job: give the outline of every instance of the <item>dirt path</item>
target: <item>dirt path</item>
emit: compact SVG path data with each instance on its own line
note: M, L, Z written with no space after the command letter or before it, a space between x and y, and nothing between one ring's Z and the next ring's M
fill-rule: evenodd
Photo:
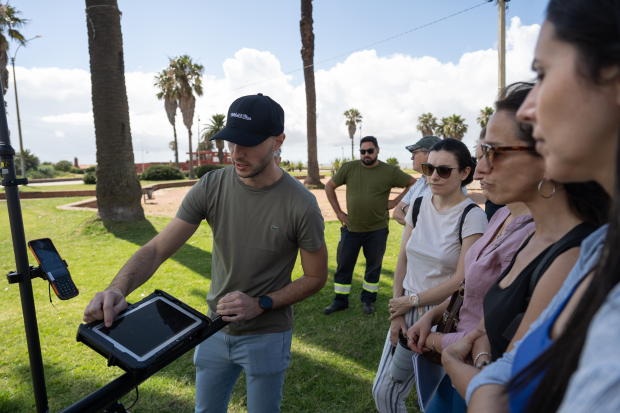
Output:
M147 201L146 206L143 202L143 207L146 215L174 217L184 197L191 188L172 188L170 189L165 189L154 192L154 198ZM314 190L310 191L315 195L325 221L333 221L337 220L336 215L328 200L324 190ZM337 187L336 193L342 209L346 212L346 186ZM484 198L478 193L470 193L471 198L484 208ZM396 198L403 190L395 187L391 192L390 199ZM326 183L329 179L324 179L322 183ZM390 210L391 217L393 210ZM419 176L414 175L414 177L419 178ZM477 191L474 187L472 191Z

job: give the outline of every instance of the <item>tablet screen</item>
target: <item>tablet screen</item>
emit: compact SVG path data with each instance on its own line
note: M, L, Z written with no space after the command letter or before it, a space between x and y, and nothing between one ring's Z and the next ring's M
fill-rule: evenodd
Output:
M113 321L112 326L108 328L103 325L96 327L95 330L114 343L116 347L126 350L139 360L146 359L160 349L191 328L200 324L201 320L174 304L163 298L158 297L128 312Z

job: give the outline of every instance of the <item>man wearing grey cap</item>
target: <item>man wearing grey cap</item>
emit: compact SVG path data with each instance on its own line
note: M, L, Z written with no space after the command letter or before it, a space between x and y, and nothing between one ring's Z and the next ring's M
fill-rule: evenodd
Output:
M395 208L393 214L393 218L402 225L405 225L405 217L411 203L417 198L431 193L430 187L425 176L422 176L422 178L417 180L400 202ZM411 159L413 162L413 168L417 173L422 173L422 164L427 163L430 149L434 144L442 140L436 136L425 136L414 144L405 148L412 153ZM466 187L462 187L463 194L467 195L467 191Z
M109 327L115 315L127 307L125 297L147 281L164 261L185 244L205 219L213 233L210 282L195 279L191 285L208 285L208 316L212 318L219 315L229 324L195 349L194 358L196 366L196 413L226 413L233 388L241 371L245 369L247 388L247 407L250 412L279 413L285 372L289 364L293 321L293 304L310 296L322 289L327 279L327 251L324 240L324 222L315 197L304 186L274 164L274 154L284 142L284 111L280 105L268 97L260 94L238 98L229 109L226 127L212 138L228 141L234 166L206 173L186 195L174 219L156 237L135 253L104 292L98 292L84 312L84 321L89 322L102 318ZM299 252L304 275L292 282L291 275Z

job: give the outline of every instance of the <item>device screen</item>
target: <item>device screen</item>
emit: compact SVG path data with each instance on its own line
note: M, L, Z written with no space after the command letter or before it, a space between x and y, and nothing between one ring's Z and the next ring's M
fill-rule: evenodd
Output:
M99 331L138 356L141 357L148 353L196 322L197 321L162 300L155 300L141 307L136 311L114 321L111 327L101 327Z
M70 275L60 256L49 239L41 239L39 240L31 241L30 244L31 248L46 272L52 274L54 278L66 275Z

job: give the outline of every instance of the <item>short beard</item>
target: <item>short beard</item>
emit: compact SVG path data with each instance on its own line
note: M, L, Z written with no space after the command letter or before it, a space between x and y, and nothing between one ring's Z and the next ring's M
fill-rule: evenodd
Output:
M274 144L272 141L272 144L268 153L268 154L262 161L259 165L250 172L248 176L243 177L241 178L247 179L254 178L262 174L269 165L270 162L274 162L273 159L273 150Z
M371 161L367 161L364 159L361 160L364 165L369 166L375 163L376 161L376 157L375 159L371 159Z

